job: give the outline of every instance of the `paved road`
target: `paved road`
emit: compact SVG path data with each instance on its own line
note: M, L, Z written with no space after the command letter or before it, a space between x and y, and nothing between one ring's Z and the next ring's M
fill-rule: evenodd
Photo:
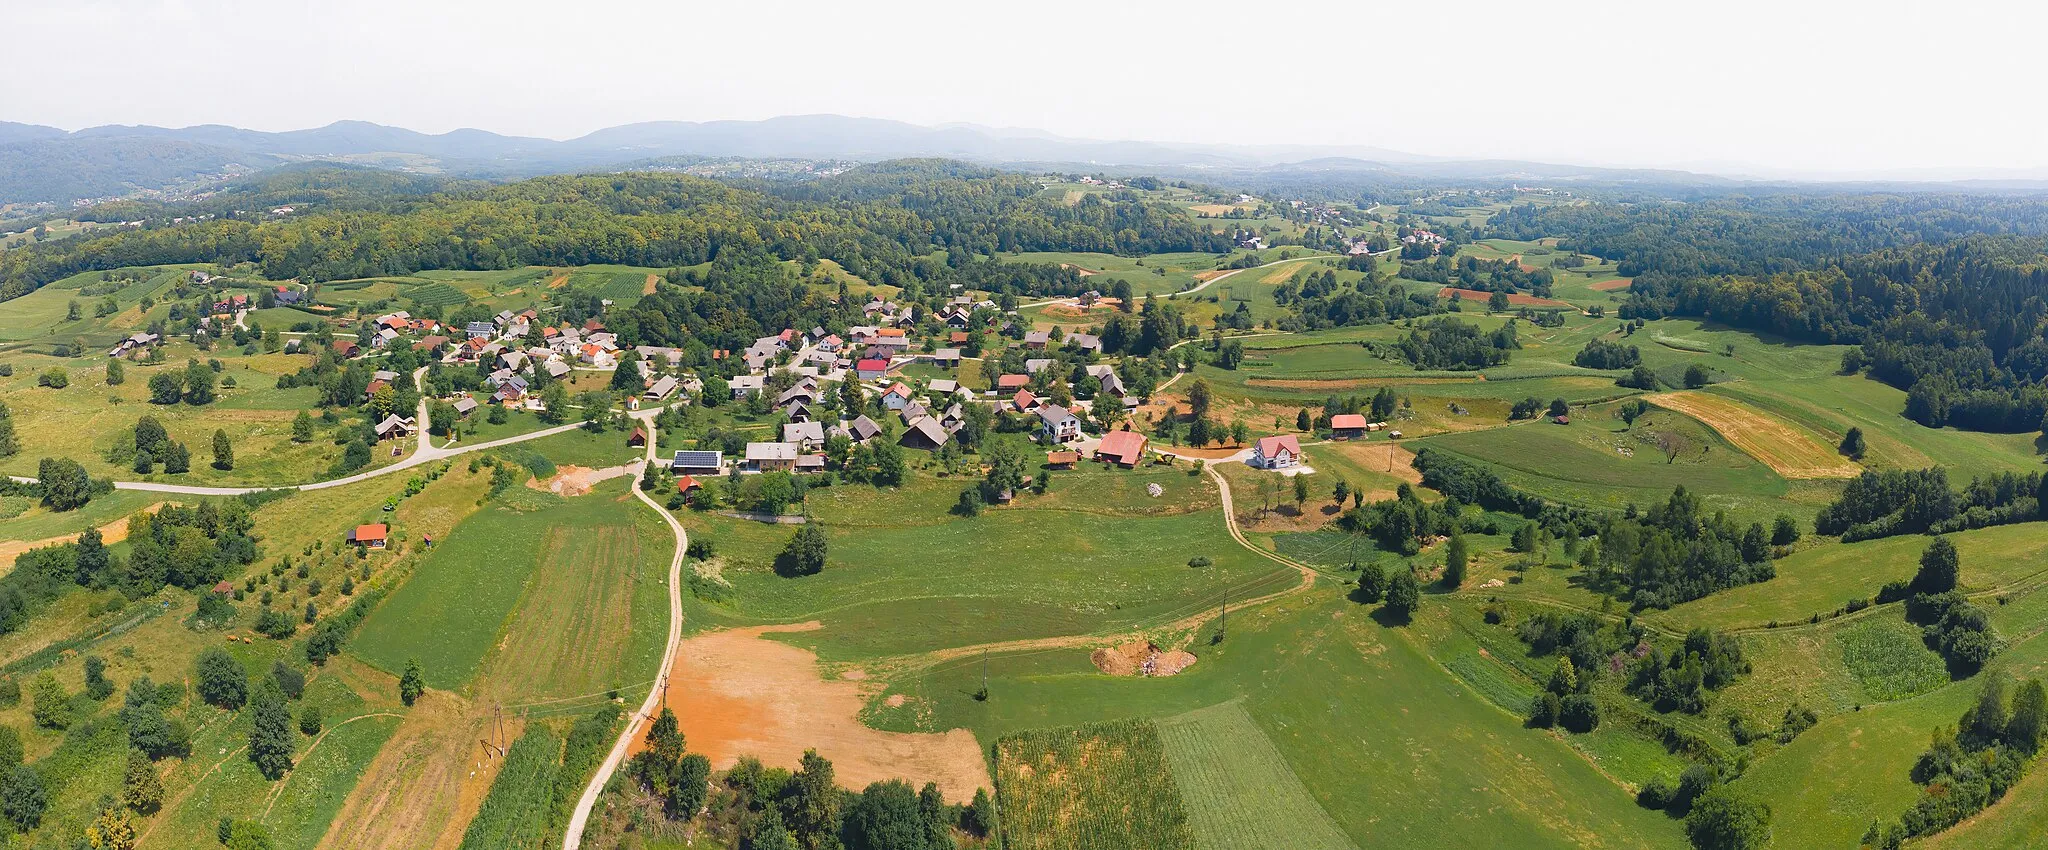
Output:
M578 850L590 814L604 787L623 762L631 743L658 712L666 677L672 668L681 637L683 621L680 584L688 542L686 531L673 515L638 486L637 480L632 490L639 499L663 518L677 538L667 581L670 613L666 646L657 675L657 683L650 691L639 710L629 718L627 725L581 795L566 829L563 842L563 850ZM653 427L654 410L631 414L642 423L648 434L644 463L656 463L656 444L659 431Z
M580 423L571 423L491 441L462 445L450 448L432 446L426 427L428 399L423 396L417 414L418 440L412 455L391 465L335 479L303 484L254 487L216 487L157 482L115 481L115 489L201 496L233 496L279 489L310 491L342 486L401 471L461 454L522 442L565 432L581 427ZM12 480L22 483L35 483L35 477L9 476ZM425 371L424 366L413 375L417 389ZM662 408L656 408L641 412L650 417Z

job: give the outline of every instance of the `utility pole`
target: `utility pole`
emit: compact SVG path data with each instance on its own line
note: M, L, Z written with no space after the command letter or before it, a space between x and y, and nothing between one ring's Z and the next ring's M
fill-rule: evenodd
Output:
M1227 632L1228 594L1226 590L1222 603L1219 622L1219 630L1217 636L1218 643L1224 638Z
M987 649L984 647L981 654L982 678L982 692L986 694L988 687L988 674Z

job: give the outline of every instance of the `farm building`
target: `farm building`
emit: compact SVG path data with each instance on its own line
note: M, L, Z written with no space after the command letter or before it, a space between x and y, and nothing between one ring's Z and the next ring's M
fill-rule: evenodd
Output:
M1079 460L1079 453L1071 450L1062 450L1047 452L1047 466L1052 469L1067 470L1073 469Z
M677 491L687 503L694 498L695 493L703 489L703 485L694 477L689 475L683 475L677 481Z
M909 422L903 435L898 442L907 447L931 450L935 450L944 446L951 436L936 419L926 416Z
M644 427L636 425L628 434L626 442L628 447L643 447L646 445L648 436Z
M886 408L892 410L901 410L911 403L912 392L908 386L900 382L891 386L882 396L883 403Z
M813 421L791 422L782 426L782 438L785 443L797 444L807 451L822 447L825 440L825 433L822 423Z
M998 391L1008 392L1024 388L1030 383L1030 376L1025 374L1005 374L998 377L997 386Z
M1123 430L1106 433L1094 453L1096 459L1115 463L1124 468L1132 468L1142 461L1148 441L1145 436L1134 431Z
M1332 439L1353 439L1362 438L1367 433L1367 424L1364 416L1360 414L1338 414L1331 417L1330 421L1331 435Z
M672 376L663 376L652 384L644 393L644 397L650 401L660 401L665 399L676 391L679 386L679 380Z
M696 451L682 450L674 453L669 467L673 473L684 474L718 475L723 473L723 453L719 451Z
M347 533L347 542L368 549L385 549L387 544L388 530L387 525L379 523L359 525Z
M1256 468L1273 469L1290 468L1299 465L1301 454L1299 442L1293 434L1261 437L1255 444L1252 455L1248 463Z
M376 426L375 430L379 440L398 439L412 435L416 429L414 420L407 417L400 417L395 414L390 414Z

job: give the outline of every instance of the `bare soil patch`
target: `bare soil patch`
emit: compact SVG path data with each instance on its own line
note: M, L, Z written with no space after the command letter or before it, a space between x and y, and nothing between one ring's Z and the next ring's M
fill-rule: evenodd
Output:
M1573 306L1566 302L1557 300L1537 297L1521 293L1514 293L1507 296L1510 306L1537 306L1568 307ZM1477 290L1449 287L1443 287L1438 294L1439 298L1455 297L1465 300L1475 300L1483 303L1489 299L1493 293Z
M10 568L20 555L32 549L61 544L75 542L82 533L62 535L35 541L0 541L0 568ZM131 514L99 527L105 544L110 545L124 541L128 534ZM163 506L165 502L158 502L140 510L140 513L152 514Z
M805 749L815 749L834 763L836 777L843 788L860 789L874 781L902 777L917 785L935 781L948 799L968 799L976 789L992 787L983 754L972 732L961 728L942 733L892 733L868 728L858 716L877 683L824 679L814 653L762 637L766 633L812 630L818 622L797 625L767 626L717 631L690 638L679 644L665 704L676 712L692 751L704 753L718 770L732 766L741 755L754 755L766 764L796 769Z
M1605 292L1626 289L1632 285L1632 279L1612 279L1589 284L1588 289Z
M566 285L569 276L567 272L560 272L546 284L546 288L551 289L558 289Z
M558 466L557 474L545 481L534 479L528 482L528 487L564 496L579 496L588 494L596 483L612 478L630 474L632 469L627 465L595 469L572 465Z
M1117 676L1142 676L1153 677L1174 675L1196 662L1196 656L1183 650L1164 650L1149 641L1136 641L1116 646L1096 649L1091 656L1092 663L1105 674Z
M1206 282L1230 273L1234 270L1220 270L1208 270L1195 273L1193 277L1198 282Z
M1097 275L1102 273L1100 271L1088 269L1071 263L1061 263L1061 268L1071 269L1077 272L1080 276L1084 277Z
M1681 391L1645 397L1653 404L1691 416L1712 428L1736 447L1767 465L1784 478L1851 478L1863 472L1861 466L1839 455L1821 439L1804 429L1731 400L1698 391Z
M650 295L655 292L660 275L653 273L649 273L646 277L643 288L643 295Z
M1073 304L1050 304L1043 308L1042 313L1046 318L1054 320L1086 320L1098 314L1113 312L1116 308L1116 299L1106 298L1089 307L1083 307Z

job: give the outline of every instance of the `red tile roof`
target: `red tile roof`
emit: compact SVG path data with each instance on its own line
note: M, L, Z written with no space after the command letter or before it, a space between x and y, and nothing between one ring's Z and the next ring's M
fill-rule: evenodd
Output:
M1123 465L1129 466L1134 465L1142 459L1147 441L1146 437L1136 432L1119 430L1106 433L1096 449L1096 458L1113 460Z
M1330 426L1334 429L1363 429L1367 426L1366 418L1361 414L1339 414L1331 417Z
M1293 434L1261 437L1257 443L1257 451L1260 456L1266 458L1276 457L1283 448L1291 456L1298 458L1301 454L1300 444Z
M359 543L385 540L388 533L388 526L382 523L361 525L356 528L354 534L354 540Z

